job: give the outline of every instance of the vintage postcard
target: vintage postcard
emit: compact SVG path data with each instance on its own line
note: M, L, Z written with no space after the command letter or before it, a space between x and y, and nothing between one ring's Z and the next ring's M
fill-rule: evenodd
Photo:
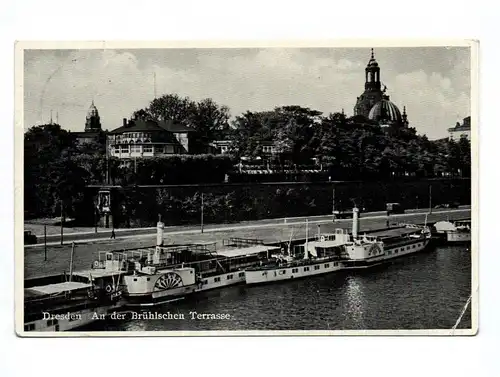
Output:
M17 42L16 47L16 333L24 337L63 336L422 335L475 335L478 330L478 42L469 40L349 41L254 42Z

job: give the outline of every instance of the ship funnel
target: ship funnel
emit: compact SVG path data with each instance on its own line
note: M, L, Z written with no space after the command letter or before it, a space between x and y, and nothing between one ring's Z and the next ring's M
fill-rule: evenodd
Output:
M159 215L159 220L157 224L157 240L156 245L159 246L163 246L163 240L164 224L161 220L161 215Z
M352 235L354 239L357 239L359 231L359 209L356 207L354 207L353 210L353 214L352 231Z

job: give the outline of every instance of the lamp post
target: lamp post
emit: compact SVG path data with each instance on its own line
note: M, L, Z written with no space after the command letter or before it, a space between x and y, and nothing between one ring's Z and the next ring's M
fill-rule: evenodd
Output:
M201 193L201 233L203 233L204 229L204 195L205 194Z
M64 201L60 200L60 235L60 244L63 245L63 202Z

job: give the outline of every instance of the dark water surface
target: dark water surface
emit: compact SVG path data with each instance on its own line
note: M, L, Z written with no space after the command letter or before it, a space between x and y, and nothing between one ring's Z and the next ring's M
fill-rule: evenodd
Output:
M156 313L184 315L184 319L136 319L99 321L84 329L88 331L153 331L184 330L188 331L203 330L340 330L401 329L451 329L458 318L471 292L471 259L470 246L442 246L431 248L417 255L405 257L379 268L361 272L341 272L311 278L258 286L237 286L201 293L180 301L145 309L142 313L154 315ZM190 311L200 313L229 314L230 320L191 319ZM471 328L470 305L458 328Z

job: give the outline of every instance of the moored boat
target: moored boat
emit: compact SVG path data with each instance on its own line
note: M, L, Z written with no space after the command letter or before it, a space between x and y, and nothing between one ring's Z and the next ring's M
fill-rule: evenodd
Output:
M454 221L441 221L434 224L434 227L437 234L445 238L447 242L452 243L462 243L471 242L471 220L456 220Z
M268 258L273 251L279 250L279 247L267 246L254 239L255 244L250 244L243 247L227 247L217 252L215 243L163 246L163 225L160 221L157 228L157 246L153 249L138 250L132 260L135 266L132 274L123 277L125 301L127 306L146 306L155 305L179 299L191 294L241 283L245 282L245 268L255 265Z
M24 332L41 331L64 331L73 330L105 318L110 311L118 309L121 305L121 288L119 282L122 271L114 266L113 261L109 261L102 271L92 270L72 272L72 261L69 275L57 275L50 278L50 282L42 283L45 279L37 279L24 285ZM74 252L74 245L72 251L72 257Z
M353 218L352 235L341 229L336 230L334 234L323 235L310 242L308 238L308 229L306 221L306 244L296 246L293 254L288 256L276 256L273 261L265 265L246 269L245 274L247 284L258 284L290 279L294 279L323 274L349 269L359 269L366 268L381 264L387 260L421 251L428 245L430 238L429 228L412 225L405 225L377 232L372 232L359 237L359 214L357 208L353 208Z

